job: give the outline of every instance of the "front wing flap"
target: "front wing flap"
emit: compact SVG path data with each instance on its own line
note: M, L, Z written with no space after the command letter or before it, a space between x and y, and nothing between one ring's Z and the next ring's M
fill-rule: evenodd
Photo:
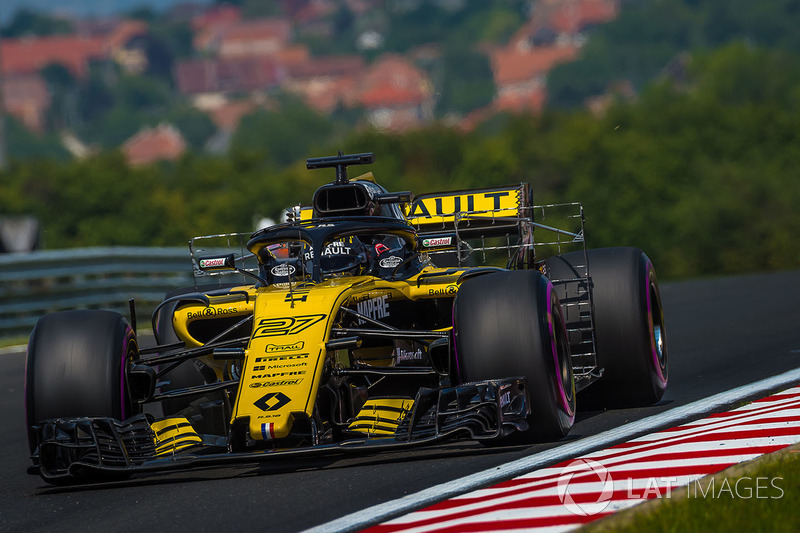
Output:
M164 471L211 465L261 462L275 458L302 457L323 454L350 453L372 453L433 444L449 438L465 437L478 440L495 440L528 427L529 404L524 378L505 378L436 389L421 389L414 400L413 409L398 425L394 434L357 436L340 442L306 447L262 449L233 453L224 445L225 439L218 436L185 436L171 453L165 453L164 442L157 435L162 425L142 413L124 421L101 417L88 417L47 420L34 427L38 444L30 471L51 482L80 476L85 473L127 473Z

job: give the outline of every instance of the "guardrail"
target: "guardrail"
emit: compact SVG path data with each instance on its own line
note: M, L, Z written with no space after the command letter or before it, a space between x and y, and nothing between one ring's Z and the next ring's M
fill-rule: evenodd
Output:
M92 248L39 251L21 254L0 254L0 337L28 336L39 317L49 312L71 309L88 308L115 310L127 316L129 312L129 298L135 298L138 321L146 327L151 313L167 292L176 288L190 286L194 283L192 262L188 250L184 248L99 247Z

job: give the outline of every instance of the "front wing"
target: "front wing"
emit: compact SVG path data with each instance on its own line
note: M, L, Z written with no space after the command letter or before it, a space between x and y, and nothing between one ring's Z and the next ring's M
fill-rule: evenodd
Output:
M141 414L124 421L101 417L64 418L44 421L34 427L38 444L29 473L38 474L48 482L65 481L95 472L108 474L164 471L203 466L258 462L281 458L293 458L324 454L349 453L372 453L428 445L452 438L463 437L478 440L495 440L528 427L526 420L530 410L524 378L518 377L469 383L452 387L419 390L409 413L400 420L392 435L370 434L333 443L306 447L262 449L230 453L226 438L213 435L198 435L191 430L167 434L169 438L163 438L164 430L147 415Z

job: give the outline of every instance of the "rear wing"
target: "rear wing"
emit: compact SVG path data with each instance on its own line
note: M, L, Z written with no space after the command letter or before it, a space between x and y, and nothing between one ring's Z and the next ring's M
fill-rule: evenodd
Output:
M529 184L524 183L517 186L455 191L424 194L416 197L412 203L405 206L405 216L421 235L458 230L461 238L502 235L518 225L521 219L531 219L531 208Z
M585 249L583 208L580 203L533 205L530 184L522 183L517 185L424 194L416 197L413 202L404 207L404 214L420 235L423 251L436 255L443 255L439 262L462 265L489 264L505 261L507 268L532 268L538 260L567 251ZM538 230L536 239L534 239L534 229Z

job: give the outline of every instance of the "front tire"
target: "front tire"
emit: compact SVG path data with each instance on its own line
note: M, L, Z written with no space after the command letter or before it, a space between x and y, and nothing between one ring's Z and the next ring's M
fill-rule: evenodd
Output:
M463 382L522 376L526 378L531 410L528 420L529 429L519 435L525 443L556 440L566 435L574 423L575 411L575 390L568 342L560 305L552 284L537 271L509 271L487 274L465 281L461 286L454 302L454 322L457 369Z
M592 295L595 338L598 366L604 370L602 378L586 390L587 400L602 407L630 407L651 405L661 399L666 388L668 377L668 355L660 292L652 262L640 249L625 247L590 249L587 253ZM582 276L585 261L583 252L573 252L547 259L547 272L551 279L567 279ZM576 325L580 318L568 319L569 327ZM575 295L565 294L560 297L576 299ZM566 290L563 285L556 283L560 291ZM574 325L569 320L577 321Z
M130 398L127 380L127 363L138 358L138 346L135 334L126 319L118 313L98 310L75 310L49 314L39 320L30 337L26 362L26 417L31 454L36 446L36 437L31 428L37 423L49 419L75 417L107 417L124 420L140 412L140 406Z

